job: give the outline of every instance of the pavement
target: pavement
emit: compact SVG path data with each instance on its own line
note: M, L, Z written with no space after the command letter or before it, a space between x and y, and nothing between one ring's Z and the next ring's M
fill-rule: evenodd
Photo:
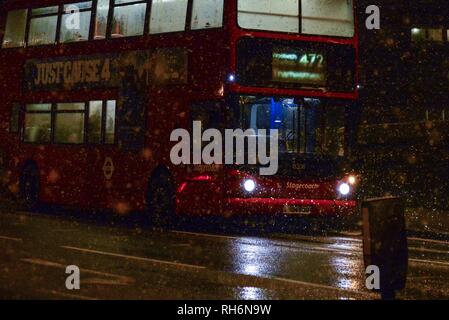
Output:
M379 299L378 295L367 290L365 284L361 237L358 231L331 235L261 233L248 236L238 233L207 232L195 227L184 227L174 231L153 231L143 228L88 221L58 212L57 214L24 212L3 207L0 211L0 299L136 299L141 300L156 299L160 300L177 299L232 299L259 300L264 299L317 300L355 299L359 300ZM449 241L409 237L410 256L407 288L398 294L400 299L449 299ZM68 276L65 272L68 265L74 265L80 267L80 290L67 290L65 283Z
M436 237L434 236L443 237L449 239L449 212L441 210L421 208L407 208L405 214L407 226L408 230L416 233L427 234L431 237Z

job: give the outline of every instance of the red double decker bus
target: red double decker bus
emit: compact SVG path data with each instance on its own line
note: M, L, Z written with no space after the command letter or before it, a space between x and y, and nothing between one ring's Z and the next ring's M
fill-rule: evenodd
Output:
M2 3L0 14L1 41L0 60L0 141L5 172L2 182L12 192L20 196L31 209L39 203L53 203L88 208L111 208L120 214L146 210L153 222L166 222L177 215L224 216L242 215L347 216L355 212L357 179L346 163L351 154L357 121L357 40L353 0L347 0L228 0L93 0L89 1L25 0L7 0ZM193 121L201 121L203 128L255 130L278 130L278 169L273 176L259 175L260 165L232 164L173 164L170 155L174 142L169 139L173 130L181 128L191 131Z

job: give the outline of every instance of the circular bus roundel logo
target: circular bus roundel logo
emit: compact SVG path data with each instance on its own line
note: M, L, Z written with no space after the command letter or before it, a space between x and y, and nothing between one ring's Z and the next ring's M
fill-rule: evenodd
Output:
M114 171L114 167L113 160L109 157L108 156L105 160L103 167L103 172L106 179L109 180L112 178Z

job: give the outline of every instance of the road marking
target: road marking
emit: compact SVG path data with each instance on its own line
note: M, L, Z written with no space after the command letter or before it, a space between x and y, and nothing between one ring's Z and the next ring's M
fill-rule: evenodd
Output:
M438 265L442 266L449 267L449 262L436 261L432 260L413 259L412 259L409 259L410 262L420 263L429 264Z
M83 284L99 285L108 286L125 286L129 284L127 283L119 280L115 280L111 279L111 280L99 278L83 278Z
M378 296L372 292L359 290L341 288L341 287L327 285L323 284L307 282L303 281L280 277L263 275L255 275L240 273L233 273L234 277L241 283L245 283L245 286L249 286L249 285L257 287L261 285L260 281L277 282L297 285L303 287L307 287L311 288L329 290L347 294L354 294L359 296L363 296L372 298L376 298Z
M367 293L360 291L348 289L346 289L320 284L307 282L285 278L277 277L263 277L266 279L278 281L288 283L295 284L303 286L307 286L316 288L321 289L332 290L347 293L351 293L361 295L372 295L371 293Z
M270 241L270 245L286 247L294 249L299 249L307 251L320 251L331 252L348 255L359 254L359 253L349 249L346 251L341 249L337 249L316 247L302 247L296 246L289 244L285 244L277 242L275 238L266 238L267 241ZM233 240L238 240L238 241L248 245L258 245L252 242L253 238L237 237L225 236L209 234L179 231L172 231L172 233L184 234L188 235L208 237L215 238ZM332 244L332 242L318 242L325 244ZM308 240L307 242L312 243L317 242ZM262 238L255 238L258 239L266 239Z
M411 237L413 238L408 238L408 240L415 241L427 242L432 243L440 244L449 245L449 242L447 241L436 240L428 239L419 238L415 238Z
M351 237L345 237L331 236L327 237L315 236L297 235L281 234L277 233L279 234L273 234L272 237L268 237L268 239L279 239L293 241L299 241L319 243L328 244L333 244L337 242L337 241L344 242L352 242L361 243L362 239L355 238Z
M348 249L348 250L332 248L324 247L318 247L314 246L316 247L310 247L311 250L314 251L319 251L330 252L347 255L361 255L361 251L357 251ZM308 248L304 247L304 250L307 250Z
M171 231L171 233L185 235L199 236L203 237L207 237L223 239L234 240L241 239L241 237L226 236L220 235L210 234L204 233L200 233L181 231Z
M191 247L191 244L174 244L170 246L180 248L187 247Z
M363 235L362 232L363 231L342 231L337 233L341 234L340 235L352 237L361 237Z
M435 253L440 254L449 254L449 251L438 250L434 249L421 248L415 247L409 247L409 250L419 252Z
M35 212L21 211L17 211L18 217L21 218L29 218L30 216L33 217L49 217L42 213L42 216L40 212L39 214ZM13 212L12 215L15 215Z
M125 285L130 284L136 282L133 278L125 276L118 275L94 270L86 269L81 268L80 271L84 272L83 273L112 278L114 278L119 281L121 285ZM36 258L25 258L20 261L36 265L50 267L63 269L65 270L67 266L59 263L54 262Z
M202 266L187 264L169 261L161 260L154 259L127 255L107 252L101 251L82 248L73 247L69 246L62 246L62 248L70 250L88 253L101 255L121 258L138 261L154 263L170 265L180 267L199 269L206 269L206 267Z
M166 264L184 267L194 268L201 269L207 269L206 267L186 264L179 263L166 261L147 258L105 252L94 250L64 246L62 247L67 249L84 252L110 256L123 258L146 262ZM336 290L342 292L348 293L365 294L365 293L357 291L344 289L341 288L324 285L306 282L284 278L276 277L259 276L253 275L248 275L242 274L243 276L247 276L261 279L272 280L289 283L324 289ZM238 276L240 274L233 274Z
M0 239L6 240L19 242L23 240L22 239L13 237L4 236L0 236Z
M60 292L53 290L37 290L40 292L54 295L61 296L66 298L82 300L99 300L96 298L90 297L82 295L72 294L71 294Z

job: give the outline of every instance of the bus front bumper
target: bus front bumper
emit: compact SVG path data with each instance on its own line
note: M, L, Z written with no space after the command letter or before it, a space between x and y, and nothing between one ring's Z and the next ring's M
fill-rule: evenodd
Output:
M258 214L297 216L318 216L347 217L355 215L357 212L357 202L348 200L324 200L302 199L251 198L229 198L225 200L224 212L230 215L260 215Z

